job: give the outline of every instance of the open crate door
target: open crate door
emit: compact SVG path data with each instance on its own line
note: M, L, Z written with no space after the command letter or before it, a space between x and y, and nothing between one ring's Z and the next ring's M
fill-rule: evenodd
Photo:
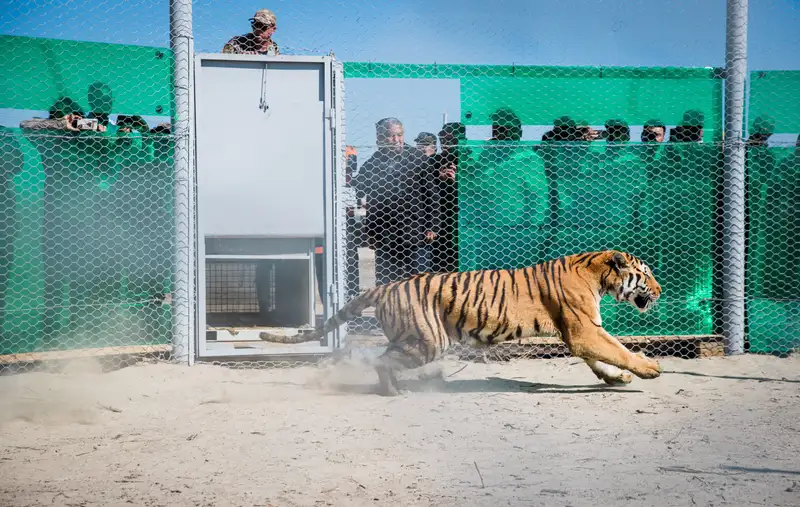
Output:
M331 57L198 54L195 69L195 81L198 235L198 357L203 358L245 357L269 360L269 356L310 356L330 353L335 338L289 345L266 342L259 338L261 332L292 335L303 329L311 329L332 314L332 309L338 302L335 280L334 204L336 158Z

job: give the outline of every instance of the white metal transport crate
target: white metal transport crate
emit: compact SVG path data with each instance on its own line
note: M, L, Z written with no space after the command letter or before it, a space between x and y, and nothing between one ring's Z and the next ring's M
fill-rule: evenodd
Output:
M336 269L341 242L334 237L337 176L343 160L342 97L333 91L341 88L342 66L330 56L270 56L219 54L197 54L195 61L195 150L197 177L198 278L196 285L198 313L197 358L293 356L328 354L336 346L338 335L314 342L291 345L270 344L258 338L261 331L290 334L315 326L335 312L343 299Z

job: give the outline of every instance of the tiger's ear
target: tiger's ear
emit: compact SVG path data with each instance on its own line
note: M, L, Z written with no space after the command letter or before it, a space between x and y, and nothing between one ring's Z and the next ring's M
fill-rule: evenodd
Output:
M620 270L629 267L629 263L625 257L621 252L615 252L612 256L610 261L612 265L616 270Z

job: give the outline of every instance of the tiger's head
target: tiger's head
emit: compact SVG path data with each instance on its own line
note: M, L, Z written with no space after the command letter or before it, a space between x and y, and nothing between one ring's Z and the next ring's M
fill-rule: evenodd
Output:
M607 260L608 272L604 274L606 291L618 302L627 301L641 312L648 311L658 299L662 290L649 267L640 259L628 253L613 251Z

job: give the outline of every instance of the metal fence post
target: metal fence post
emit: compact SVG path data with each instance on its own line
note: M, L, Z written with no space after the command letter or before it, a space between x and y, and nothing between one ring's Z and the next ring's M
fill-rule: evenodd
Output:
M173 55L173 101L172 116L174 143L174 201L175 239L173 263L174 283L172 294L172 319L173 325L172 348L174 361L193 364L194 322L194 252L194 176L192 108L193 102L193 64L192 0L170 0L170 45Z
M748 0L727 0L726 33L725 112L723 189L723 214L722 305L722 329L725 340L725 354L744 353L745 325L745 148L743 134L743 120L747 63L747 42Z

